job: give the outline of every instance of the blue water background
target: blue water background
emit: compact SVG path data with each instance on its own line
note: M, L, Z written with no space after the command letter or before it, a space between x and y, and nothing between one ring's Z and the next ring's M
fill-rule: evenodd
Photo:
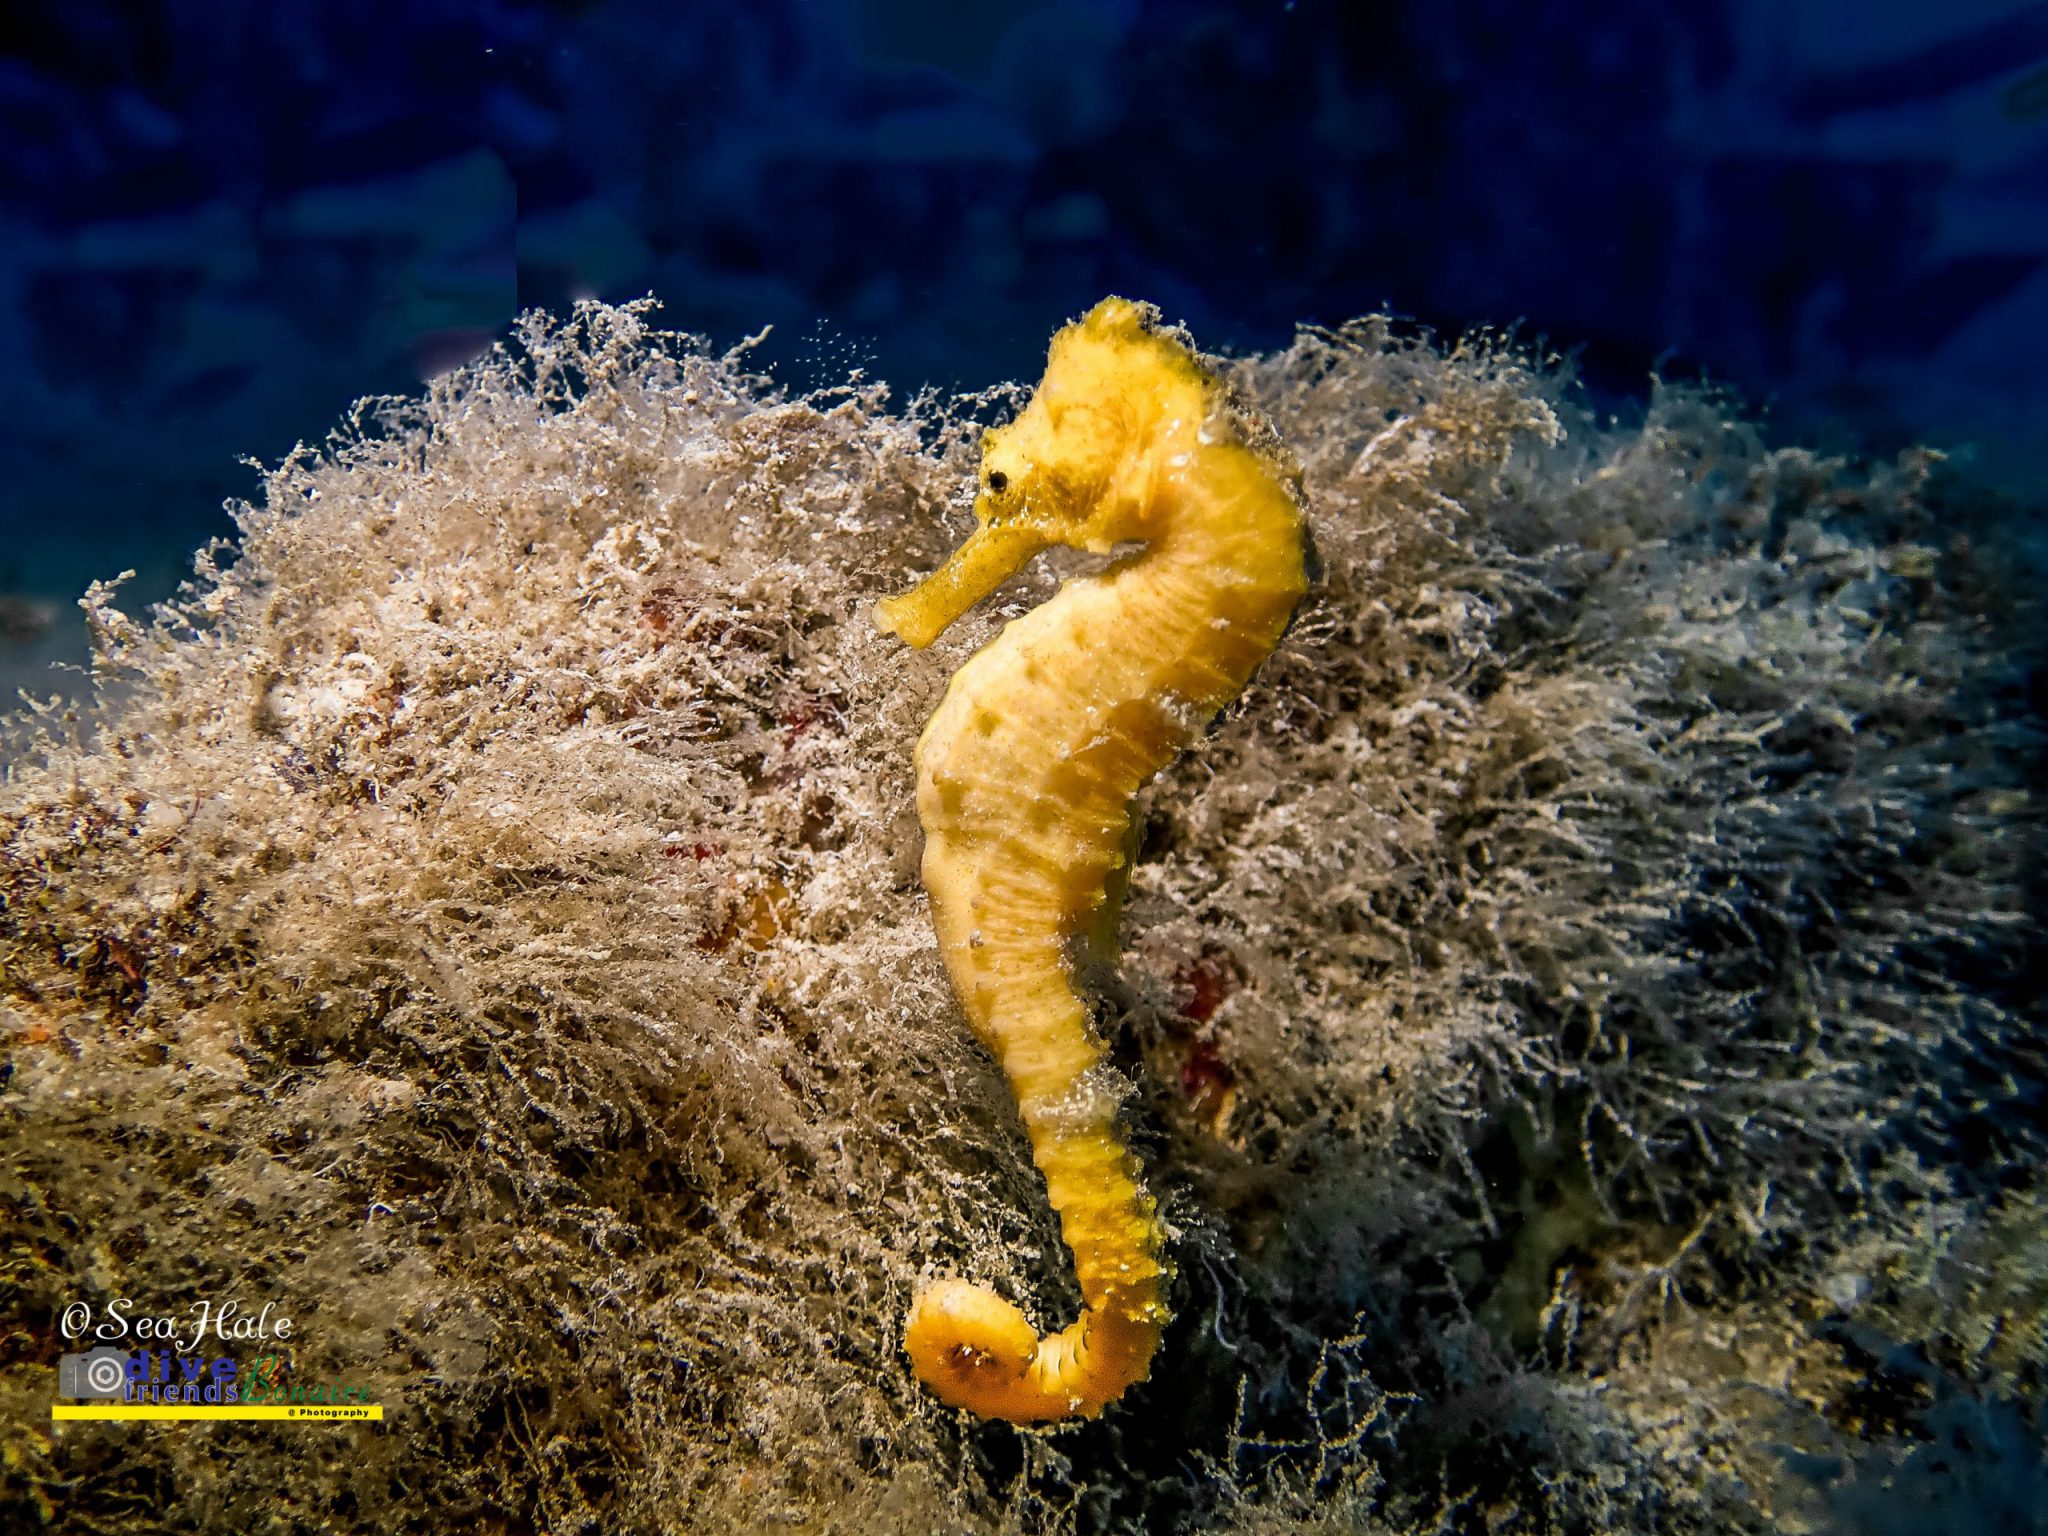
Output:
M0 684L18 682L81 644L71 602L89 579L135 566L137 599L163 596L254 475L237 460L318 439L357 395L409 389L501 335L521 307L659 294L668 323L727 343L774 324L764 355L798 388L862 367L907 388L1033 376L1049 329L1109 290L1152 298L1212 347L1282 343L1293 324L1387 307L1445 331L1510 322L1576 351L1590 383L1619 400L1641 392L1651 371L1719 378L1768 407L1785 436L1886 448L1913 436L1962 445L2007 485L2039 488L2048 408L2048 4L1963 0L1730 0L1713 4L1468 0L1378 6L1332 0L988 0L405 1L69 0L7 8L0 45Z

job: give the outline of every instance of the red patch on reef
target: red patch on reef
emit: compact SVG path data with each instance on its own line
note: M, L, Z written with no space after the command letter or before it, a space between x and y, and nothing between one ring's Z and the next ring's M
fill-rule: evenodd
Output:
M669 585L662 585L651 590L641 601L639 608L640 621L660 639L666 637L682 606L682 599L676 588Z
M676 843L664 847L662 852L665 857L674 858L690 857L699 862L716 857L725 852L721 844L698 842L689 844Z
M775 710L776 721L781 729L782 743L785 750L793 748L807 737L845 734L844 699L834 693L790 690L777 699Z
M1243 987L1242 976L1233 958L1224 950L1212 948L1175 968L1168 983L1175 1013L1169 1022L1168 1039L1178 1061L1178 1082L1195 1115L1212 1135L1224 1137L1236 1100L1236 1074L1224 1054L1221 1032L1212 1021L1224 1002Z
M1179 1015L1193 1024L1207 1024L1224 1000L1243 986L1235 965L1225 951L1211 949L1176 970L1172 979L1174 1002Z

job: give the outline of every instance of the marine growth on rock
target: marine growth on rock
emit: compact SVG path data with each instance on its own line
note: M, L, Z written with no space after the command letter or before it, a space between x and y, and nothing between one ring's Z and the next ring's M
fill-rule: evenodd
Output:
M1145 743L1107 784L1049 797L1082 875L992 886L943 804L946 757L915 741L974 742L977 678L1014 677L1015 646L1144 589L1137 565L1051 548L975 607L892 608L925 650L878 631L873 616L1013 495L1048 400L890 398L865 382L799 399L631 306L548 317L416 399L366 402L332 437L281 462L176 603L143 617L95 587L95 697L30 703L8 723L0 843L0 1526L161 1529L1053 1532L1871 1531L1937 1503L1995 1529L2041 1485L2043 1065L2040 564L2027 515L1923 451L1870 462L1772 444L1724 398L1663 384L1623 420L1595 412L1557 362L1485 335L1446 345L1373 319L1209 367L1236 400L1212 449L1282 550L1297 505L1321 569L1283 634L1299 567L1253 552L1242 636L1211 678L1137 677L1188 601L1086 649L1104 709L1172 689L1185 705L1105 719L1105 744ZM52 1424L66 1307L121 1298L155 1315L224 1299L293 1316L286 1381L350 1383L386 1407L381 1426ZM1062 1420L1032 1431L952 1409L905 1367L904 1320L935 1276L984 1286L1053 1320L1119 1304L1089 1256L1171 1257L1136 1293L1134 1344ZM1126 1230L1116 1249L1057 1222L1006 1077L958 1016L979 1006L947 966L1032 934L1041 1008L1102 1057L1070 1106ZM1070 730L1070 687L999 698L1011 814ZM1046 964L1045 935L1118 907L1121 936ZM1203 740L1126 798L1241 682ZM1133 346L1173 348L1126 311Z

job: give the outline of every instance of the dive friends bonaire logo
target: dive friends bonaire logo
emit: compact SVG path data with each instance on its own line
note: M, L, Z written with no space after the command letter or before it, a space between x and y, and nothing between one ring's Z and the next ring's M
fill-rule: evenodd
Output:
M237 1363L228 1357L179 1356L140 1351L126 1352L109 1346L82 1353L65 1354L59 1360L59 1395L63 1397L141 1402L228 1405L240 1400Z
M110 1303L98 1318L87 1303L73 1301L59 1317L64 1338L148 1341L152 1347L123 1347L111 1342L62 1355L57 1363L58 1397L75 1400L53 1404L52 1419L137 1419L216 1418L317 1420L382 1420L382 1406L369 1401L365 1387L336 1380L306 1382L292 1379L289 1360L275 1345L293 1337L294 1322L267 1302L258 1312L246 1312L236 1303L197 1302L187 1317L140 1315L126 1298ZM247 1365L207 1345L237 1341L253 1347Z

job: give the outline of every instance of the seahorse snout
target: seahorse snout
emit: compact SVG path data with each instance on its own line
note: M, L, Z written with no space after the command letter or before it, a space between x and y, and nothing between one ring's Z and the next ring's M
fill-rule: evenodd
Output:
M1046 539L1034 529L1009 525L981 525L942 566L906 595L881 599L877 606L877 625L886 633L893 633L917 650L927 647L959 617L1011 577L1047 546Z

